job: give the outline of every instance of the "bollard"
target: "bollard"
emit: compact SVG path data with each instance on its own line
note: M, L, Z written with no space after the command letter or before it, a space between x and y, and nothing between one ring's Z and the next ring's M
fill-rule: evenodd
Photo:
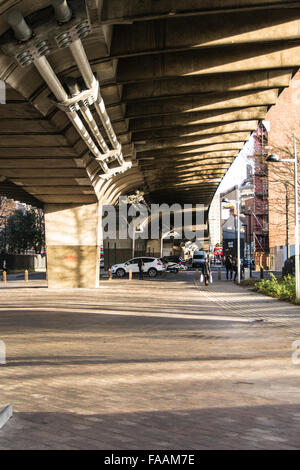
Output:
M132 269L130 269L129 272L129 280L132 280Z
M218 268L218 280L221 280L221 268Z
M198 281L199 279L199 269L196 269L195 274L195 280Z
M264 279L264 271L263 267L260 267L260 278L261 280Z
M7 281L7 272L5 271L3 271L3 281L6 285Z
M25 270L25 273L24 278L25 282L28 282L28 270Z
M108 270L108 280L111 280L112 279L112 275L110 267Z

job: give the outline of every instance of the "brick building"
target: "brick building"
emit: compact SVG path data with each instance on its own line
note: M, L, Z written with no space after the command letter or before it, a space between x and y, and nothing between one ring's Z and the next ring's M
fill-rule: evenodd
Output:
M237 207L238 199L237 186L235 186L220 194L220 203L222 206L222 200L227 200L230 202L224 206L229 210L228 218L222 221L222 230L223 248L223 252L224 256L231 255L234 259L237 255L237 241L238 233L237 228L238 224L237 215ZM245 223L245 218L241 213L240 220L240 254L243 259L245 252L245 238L246 234ZM246 192L249 190L244 190L242 192Z
M247 178L240 192L241 210L241 256L255 261L256 269L258 269L262 266L269 269L269 244L268 221L268 165L265 161L267 157L267 131L262 123L253 135L253 146L251 153L248 157L252 164L249 164L247 170ZM234 207L236 207L237 201L237 196L236 187L235 187L221 194L221 201L224 196L227 199L234 201ZM224 239L230 238L226 231L226 225L223 223L223 242L224 250L226 253L226 243Z
M254 255L256 267L263 266L272 270L280 271L286 258L294 254L295 250L294 243L294 224L295 220L294 199L294 168L292 163L266 163L267 156L273 152L284 158L294 158L293 137L295 135L298 149L299 161L300 159L300 70L291 79L290 86L283 91L278 98L276 105L272 106L266 116L266 120L260 123L253 135L254 141L254 152L249 157L253 164L253 184L254 194L243 202L241 211L245 216L245 256Z
M269 228L270 269L281 270L285 259L289 256L294 254L294 170L292 163L268 163L268 184ZM294 154L293 143L293 135L295 135L299 151L300 149L300 72L298 71L291 81L290 87L285 89L279 97L276 104L269 111L266 118L270 123L270 131L268 134L268 153L275 153L284 158L293 158Z
M254 165L253 172L253 198L245 203L245 214L246 212L249 237L252 235L253 251L255 263L257 269L262 266L268 269L270 264L269 253L269 218L268 195L268 184L269 168L266 162L267 154L268 134L264 124L261 122L254 134L254 150L253 161Z

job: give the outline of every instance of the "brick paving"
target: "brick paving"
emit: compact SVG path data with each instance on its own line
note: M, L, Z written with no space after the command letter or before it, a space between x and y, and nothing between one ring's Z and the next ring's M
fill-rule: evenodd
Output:
M216 282L207 288L194 281L195 273L187 272L176 275L163 276L154 280L121 280L103 281L100 290L47 290L43 281L21 282L12 282L0 291L0 339L7 343L7 365L0 365L0 404L14 404L14 416L0 431L0 449L101 449L106 450L155 449L300 449L300 405L299 384L300 366L293 365L291 359L293 341L300 338L300 307L289 305L240 288L229 282ZM265 322L251 322L262 317Z
M252 288L241 288L231 281L222 280L220 283L217 279L217 273L214 273L214 282L204 289L199 281L194 281L195 285L199 288L200 294L202 298L207 299L219 305L231 312L243 317L254 320L262 320L272 325L286 329L297 336L299 335L298 322L300 310L300 306L296 306L287 302L283 302L263 294L254 292Z

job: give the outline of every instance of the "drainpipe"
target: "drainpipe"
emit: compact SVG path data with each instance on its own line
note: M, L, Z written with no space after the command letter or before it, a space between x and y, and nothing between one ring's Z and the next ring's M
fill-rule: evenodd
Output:
M92 88L94 86L96 79L93 73L81 41L82 40L78 39L69 45L70 50L77 65L80 71L82 76L85 83L88 88ZM114 149L120 149L119 163L122 164L124 160L121 154L121 146L117 139L116 135L111 124L110 119L107 113L103 99L99 90L98 98L94 104L97 112L101 120L103 126L106 131L112 145Z
M31 47L17 56L20 63L24 66L33 62L36 68L57 100L57 106L64 111L89 149L101 166L106 176L110 177L131 167L131 163L125 163L120 146L106 110L104 102L99 90L99 83L94 76L80 38L87 36L89 29L88 21L84 20L76 27L78 39L72 40L68 31L64 31L56 38L59 47L69 47L88 89L82 92L76 83L68 83L71 90L72 98L70 98L65 90L45 56L50 52L47 41L42 41L37 45L38 53L31 52ZM8 13L8 22L14 31L17 39L21 42L27 42L33 37L33 33L20 11L13 10ZM67 0L52 0L56 19L59 24L64 24L72 19L72 12L68 5ZM110 151L89 108L93 103L114 150ZM109 169L106 162L116 158L121 168ZM78 114L79 110L90 130L92 137ZM104 154L100 151L93 139L94 138ZM81 96L76 100L77 93Z

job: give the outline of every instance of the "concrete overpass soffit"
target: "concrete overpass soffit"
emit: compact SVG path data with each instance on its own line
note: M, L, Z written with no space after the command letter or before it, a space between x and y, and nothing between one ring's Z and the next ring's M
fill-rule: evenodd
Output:
M132 170L140 187L141 180L151 199L152 182L162 160L164 167L172 169L176 160L195 165L194 170L199 174L199 164L194 158L198 153L200 160L206 152L212 166L216 165L212 152L238 152L283 88L288 86L292 75L299 65L299 2L288 2L251 0L235 2L228 0L204 1L199 8L193 1L182 2L165 0L161 2L118 1L70 0L63 8L56 6L62 2L40 0L37 12L33 2L24 0L17 6L29 26L22 29L12 1L6 0L0 12L1 52L1 76L10 86L11 99L1 121L0 173L44 203L64 201L90 203L105 195L104 187L111 194L118 194L118 172ZM17 127L24 130L19 147L14 144ZM174 187L181 184L183 172L176 172ZM226 168L220 161L219 174L225 174ZM157 194L156 185L164 183L161 177L152 190ZM192 178L193 166L186 168ZM192 160L181 160L183 154ZM126 192L126 185L122 184L122 191Z

